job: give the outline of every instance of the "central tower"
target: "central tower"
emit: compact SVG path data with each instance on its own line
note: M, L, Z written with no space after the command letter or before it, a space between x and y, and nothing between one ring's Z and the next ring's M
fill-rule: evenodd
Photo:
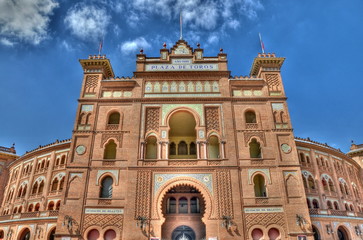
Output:
M175 240L184 239L194 240L205 239L295 239L299 236L305 236L310 240L312 235L295 144L280 72L284 59L271 54L260 54L253 62L249 77L232 77L227 66L227 55L221 50L217 56L207 57L198 43L196 50L181 39L171 49L161 48L159 57L148 57L142 52L137 55L136 70L132 78L115 78L110 61L104 56L92 56L80 61L84 71L84 76L67 168L67 187L55 236L73 239L145 239L154 238ZM65 227L62 220L72 218L72 229Z

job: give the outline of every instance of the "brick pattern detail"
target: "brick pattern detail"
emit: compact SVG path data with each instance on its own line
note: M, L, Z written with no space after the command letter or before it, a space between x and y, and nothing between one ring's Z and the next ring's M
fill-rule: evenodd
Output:
M205 109L206 123L206 127L208 133L211 129L212 130L220 131L219 110L218 107L208 107Z
M247 148L249 140L254 137L257 137L263 141L264 146L266 146L266 143L265 136L264 132L251 131L245 132L244 133L244 137L245 145Z
M268 225L272 224L276 224L286 229L285 226L284 214L282 213L256 213L252 214L245 214L246 224L247 230L246 232L252 227L255 225L262 225L267 227Z
M281 87L278 74L266 74L266 80L268 85L269 91L281 91Z
M138 171L137 175L137 179L135 207L135 220L138 216L149 217L150 215L150 209L152 182L152 172L150 171Z
M98 76L94 75L90 76L87 76L85 83L85 92L88 93L95 93L95 90L98 84Z
M222 171L217 171L216 178L216 182L218 194L218 202L217 206L218 208L219 217L222 218L222 216L229 216L233 218L234 214L233 210L232 195L232 191L231 180L230 171L220 170Z
M123 227L123 215L117 214L108 214L104 215L98 214L86 214L85 216L83 230L87 230L89 227L94 226L99 226L102 228L104 228L108 226L116 226L119 230L120 228L120 233L122 233Z
M102 148L107 141L111 138L115 138L117 140L117 144L120 149L122 146L123 134L121 133L114 133L112 134L102 134L101 147Z
M145 130L146 132L153 131L158 132L159 130L159 124L160 112L160 108L147 108L146 111L146 115Z

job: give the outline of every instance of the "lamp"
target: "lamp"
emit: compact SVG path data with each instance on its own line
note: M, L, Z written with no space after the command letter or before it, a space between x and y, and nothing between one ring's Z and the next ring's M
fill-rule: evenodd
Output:
M148 226L147 220L149 220L145 217L139 216L138 215L137 220L136 226L139 227L141 227L139 228L143 231L145 231L147 224Z
M75 220L70 216L66 215L64 218L62 225L63 227L66 226L68 230L68 231L72 231L73 225L75 222Z
M221 226L226 228L228 230L232 229L231 228L234 224L231 217L229 216L222 216L222 220L223 218L221 225Z
M326 229L328 234L333 234L334 232L330 224L328 224L327 226L326 224Z
M356 227L355 225L355 231L357 236L361 236L363 234L358 224Z
M7 239L10 240L11 239L13 234L13 230L11 228L7 233Z

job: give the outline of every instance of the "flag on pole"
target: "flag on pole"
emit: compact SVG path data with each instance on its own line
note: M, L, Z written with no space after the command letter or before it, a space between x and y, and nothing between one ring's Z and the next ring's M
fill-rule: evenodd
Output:
M265 53L265 49L264 44L261 37L261 35L259 32L259 37L262 51L262 53Z
M102 39L99 43L99 54L100 56L102 49L103 45L103 41Z

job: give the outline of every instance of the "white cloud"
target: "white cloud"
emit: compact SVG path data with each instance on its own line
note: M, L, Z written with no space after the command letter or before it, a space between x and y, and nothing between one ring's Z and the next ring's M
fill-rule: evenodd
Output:
M6 38L2 38L1 37L0 42L2 45L10 47L14 46L14 42L13 42Z
M151 46L143 37L139 37L133 40L127 41L121 44L120 48L122 53L126 55L131 54L136 54L141 48L146 49L150 48Z
M9 37L15 41L6 40L2 40L1 43L8 46L19 41L24 41L36 45L48 37L48 26L50 21L50 17L53 13L53 10L59 5L55 0L10 0L0 0L0 36Z
M107 13L106 8L97 7L93 5L86 5L85 3L77 4L68 11L64 21L67 26L71 31L72 34L83 40L97 41L104 37L107 31L108 26L110 22L111 17Z

